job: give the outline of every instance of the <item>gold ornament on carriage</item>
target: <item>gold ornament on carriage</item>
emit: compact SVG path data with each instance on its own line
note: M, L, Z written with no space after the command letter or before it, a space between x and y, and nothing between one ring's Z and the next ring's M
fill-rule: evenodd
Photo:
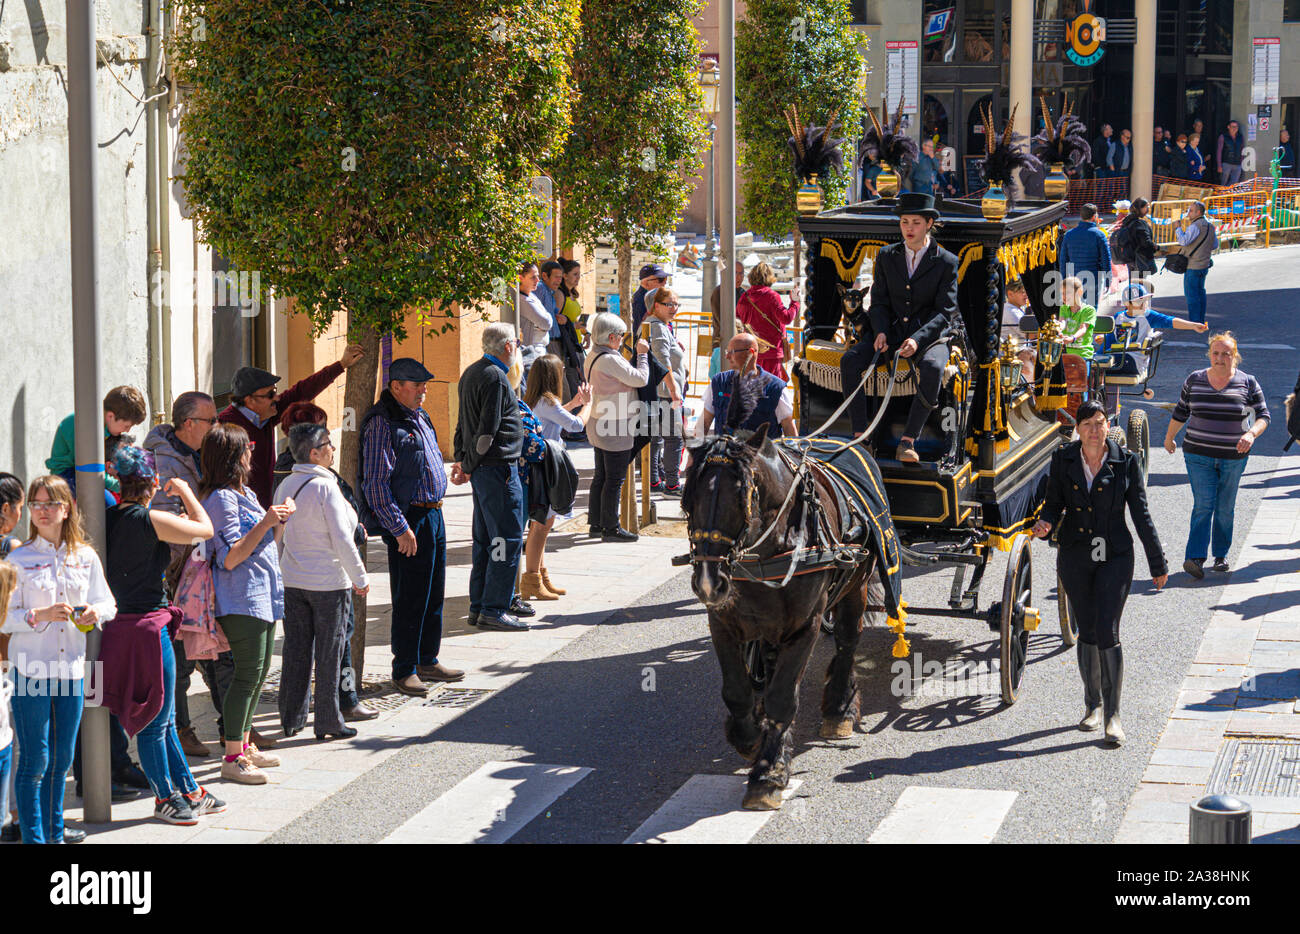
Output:
M1040 324L1038 335L1038 357L1043 366L1045 373L1059 362L1065 346L1064 339L1064 327L1060 319L1054 316L1048 318Z
M1003 391L1012 390L1022 369L1022 364L1019 358L1019 354L1021 349L1019 341L1015 336L1007 336L1001 341L1000 354L998 360L998 373Z

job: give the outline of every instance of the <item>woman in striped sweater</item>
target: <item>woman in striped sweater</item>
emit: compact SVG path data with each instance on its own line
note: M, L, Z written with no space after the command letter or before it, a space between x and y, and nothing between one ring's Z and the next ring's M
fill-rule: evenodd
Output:
M1211 336L1209 347L1210 368L1191 372L1184 384L1163 442L1167 451L1174 454L1176 434L1186 425L1183 450L1194 502L1183 569L1197 579L1204 578L1203 565L1212 544L1215 571L1228 571L1227 555L1231 545L1236 494L1253 444L1268 426L1270 416L1262 389L1255 377L1237 369L1241 361L1235 337L1229 331Z

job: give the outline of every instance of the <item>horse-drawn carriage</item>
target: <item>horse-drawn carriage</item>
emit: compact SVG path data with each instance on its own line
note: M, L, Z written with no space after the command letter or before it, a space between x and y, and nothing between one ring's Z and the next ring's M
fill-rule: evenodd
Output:
M1040 625L1033 602L1029 531L1041 506L1050 458L1063 439L1055 414L1066 402L1059 343L1041 348L1035 381L1022 376L1017 330L1002 327L1006 283L1011 274L1025 282L1037 322L1054 318L1057 310L1042 303L1056 268L1056 247L1066 203L1029 202L1009 211L1001 221L986 220L977 201L945 200L932 236L958 259L958 303L960 311L939 400L914 444L921 463L904 464L893 458L916 385L916 373L906 361L879 362L862 383L878 423L870 444L884 482L904 564L925 567L953 565L955 572L947 607L909 607L908 613L984 619L1000 636L1001 697L1008 705L1016 700L1027 661L1028 635ZM842 386L840 364L869 294L852 287L880 248L901 238L892 198L848 206L801 219L800 231L807 243L808 294L805 346L794 368L800 425L815 428L835 413L852 387ZM1000 599L985 609L979 605L979 587L994 548L1010 551ZM1077 630L1063 605L1060 626L1066 645L1075 643ZM853 436L843 416L828 430L832 435Z

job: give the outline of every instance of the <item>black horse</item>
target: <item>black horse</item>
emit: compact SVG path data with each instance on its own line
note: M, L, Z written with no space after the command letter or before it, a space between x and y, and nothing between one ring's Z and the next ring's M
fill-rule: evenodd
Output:
M882 583L882 564L890 560L884 545L894 546L886 503L868 513L852 508L835 470L787 446L769 441L765 425L751 435L720 435L695 446L682 497L691 542L692 588L708 610L710 631L722 671L727 740L753 764L743 805L747 809L778 809L788 782L792 742L790 730L796 714L799 687L825 615L833 614L835 653L827 671L822 703L821 738L849 738L860 715L860 700L853 669L855 651L867 611L878 614L887 606L896 617L898 602L896 558L887 589ZM854 457L876 469L863 454Z

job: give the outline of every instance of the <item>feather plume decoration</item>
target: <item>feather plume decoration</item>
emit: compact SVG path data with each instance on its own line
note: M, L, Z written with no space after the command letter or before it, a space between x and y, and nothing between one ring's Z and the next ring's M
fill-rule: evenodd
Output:
M1045 96L1039 96L1045 125L1031 140L1031 152L1045 163L1064 163L1067 168L1076 168L1084 163L1090 156L1091 148L1086 135L1086 126L1072 113L1069 104L1059 119L1053 121Z
M1045 170L1042 161L1036 156L1024 150L1021 145L1027 140L1023 135L1014 133L1015 107L1004 130L1000 135L995 133L990 107L984 114L987 155L984 161L984 178L990 185L1009 186L1016 169L1024 170L1022 178Z
M865 155L874 151L882 161L887 163L902 176L919 157L919 149L915 140L899 132L904 102L900 96L894 119L890 120L886 100L882 97L880 119L870 108L866 108L872 125L864 134L860 146L861 153Z
M832 173L843 174L842 138L831 138L830 133L837 117L834 113L826 126L804 126L792 117L793 108L785 115L793 133L788 142L793 159L795 175L802 180L808 180L813 174L823 179Z

